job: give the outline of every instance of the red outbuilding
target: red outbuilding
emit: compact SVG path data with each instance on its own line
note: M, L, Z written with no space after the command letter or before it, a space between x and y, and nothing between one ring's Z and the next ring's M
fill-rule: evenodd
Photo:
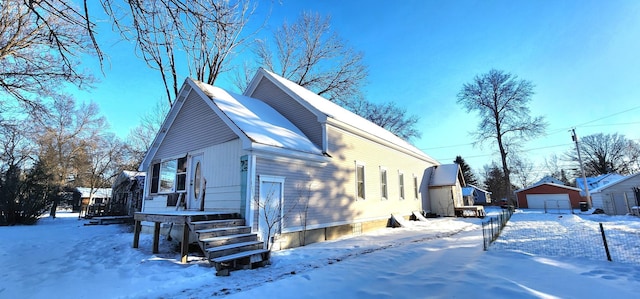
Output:
M543 209L554 208L566 209L571 208L580 208L580 201L585 201L586 199L580 195L580 189L573 187L551 183L540 183L521 189L515 191L519 208Z

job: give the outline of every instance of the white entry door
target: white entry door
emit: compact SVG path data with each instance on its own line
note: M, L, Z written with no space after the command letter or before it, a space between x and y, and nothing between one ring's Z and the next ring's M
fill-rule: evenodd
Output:
M281 232L283 216L283 194L284 178L280 177L276 177L260 176L260 192L258 208L259 212L259 217L258 221L259 229L263 241L268 240L270 234L271 238L276 234Z
M205 186L205 181L202 174L203 172L202 166L203 156L202 154L198 154L191 157L191 166L190 183L188 192L188 196L187 209L192 210L199 210L203 199L203 195Z

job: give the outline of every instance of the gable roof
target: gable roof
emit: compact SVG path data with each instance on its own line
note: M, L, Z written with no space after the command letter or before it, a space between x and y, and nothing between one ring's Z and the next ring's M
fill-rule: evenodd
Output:
M551 176L548 175L544 177L537 182L532 185L535 185L545 183L552 183L560 185L564 185L565 184L561 181Z
M474 194L476 191L476 189L472 187L463 187L462 190L462 195L465 196L474 196Z
M578 188L573 187L564 185L557 184L553 183L544 182L542 183L536 184L514 191L514 193L518 193L524 191L534 188L544 185L552 186L569 190L580 192L581 190Z
M622 179L626 177L617 173L609 173L607 174L602 174L595 177L586 177L587 183L590 189L594 189L617 181ZM575 179L576 183L576 186L584 191L584 180L581 176Z
M77 191L81 193L81 197L84 198L94 197L97 198L110 198L112 195L112 189L110 188L92 188L94 189L87 187L76 187ZM93 191L93 193L90 192Z
M592 192L589 193L597 193L614 186L618 184L633 178L640 176L640 172L632 175L624 176L606 184L596 188L590 191Z
M429 186L454 186L459 179L461 185L464 185L464 179L459 165L454 163L455 164L446 164L434 166L434 167Z
M213 102L229 119L240 130L253 142L275 147L321 155L322 153L305 135L304 133L287 119L270 106L262 101L250 97L229 92L223 89L206 84L202 82L193 80L193 81Z
M472 188L476 190L487 194L491 194L493 192L488 191L471 184L466 184L466 188Z
M265 78L269 80L315 115L320 123L328 123L372 140L391 145L397 149L405 152L417 157L431 162L435 164L439 164L437 161L406 141L387 130L356 114L295 83L278 75L264 69L260 68L255 76L252 80L244 94L250 96L256 88L262 78Z
M146 154L139 168L141 171L146 170L165 137L168 131L191 92L195 92L213 111L243 142L243 147L247 149L277 152L283 155L304 157L316 160L326 160L321 151L291 122L267 104L257 99L233 93L187 77L160 130Z

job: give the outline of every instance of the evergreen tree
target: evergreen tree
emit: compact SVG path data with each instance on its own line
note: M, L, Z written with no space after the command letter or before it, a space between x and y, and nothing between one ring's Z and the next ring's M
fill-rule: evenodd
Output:
M500 202L500 200L509 198L507 196L508 192L507 187L505 184L506 180L503 172L497 164L493 163L491 166L485 165L484 169L485 171L484 187L488 191L492 192L492 199L493 203Z
M478 182L470 167L461 156L456 156L456 158L453 162L459 165L463 174L464 179L466 184L469 185L473 185L477 186Z

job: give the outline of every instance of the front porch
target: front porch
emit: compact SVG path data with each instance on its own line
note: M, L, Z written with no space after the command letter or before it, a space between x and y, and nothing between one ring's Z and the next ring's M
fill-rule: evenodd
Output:
M178 226L182 225L181 242L181 263L187 263L188 253L188 246L190 242L190 231L197 236L199 245L209 262L216 267L219 275L228 275L228 271L238 267L250 267L263 265L269 261L269 250L265 249L262 241L258 241L257 233L251 233L251 227L245 225L245 220L238 213L219 213L203 211L185 211L147 212L135 213L134 218L135 222L133 248L139 248L139 239L142 228L142 221L154 222L152 253L158 253L161 223L172 223Z

